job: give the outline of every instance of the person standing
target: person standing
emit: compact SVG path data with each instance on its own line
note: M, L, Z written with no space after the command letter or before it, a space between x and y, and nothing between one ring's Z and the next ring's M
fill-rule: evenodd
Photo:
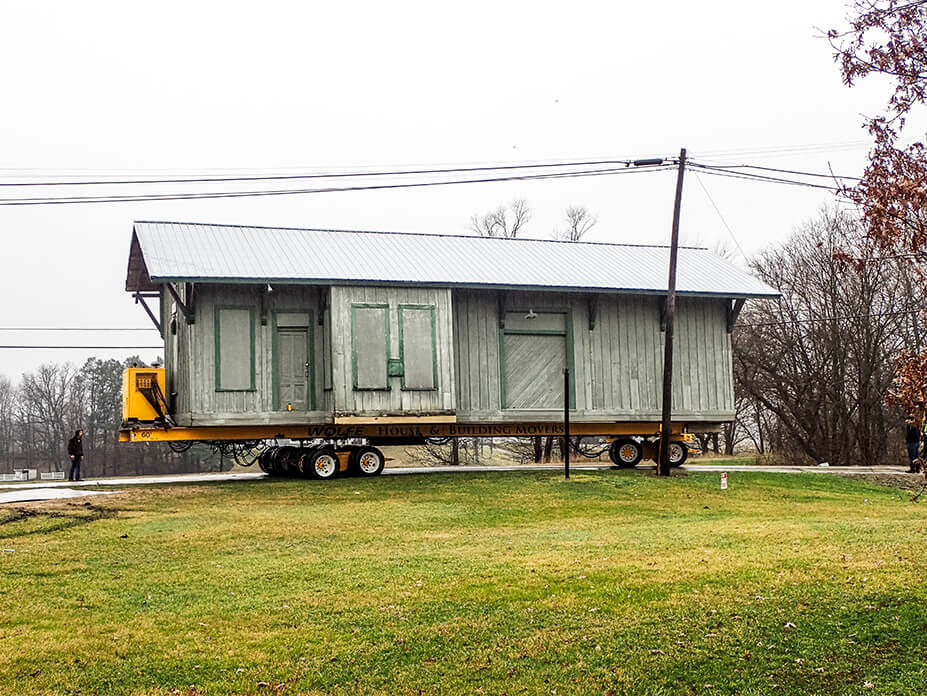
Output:
M68 477L68 481L80 481L80 467L83 456L82 439L82 429L77 429L73 437L68 442L68 451L71 461Z
M920 428L917 427L914 416L909 414L905 420L905 439L909 461L909 473L918 473L920 468L919 453L921 438Z

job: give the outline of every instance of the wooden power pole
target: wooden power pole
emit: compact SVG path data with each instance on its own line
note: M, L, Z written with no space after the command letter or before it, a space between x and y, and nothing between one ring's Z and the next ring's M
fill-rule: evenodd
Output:
M676 304L676 274L681 201L686 158L686 149L682 147L680 151L675 198L670 249L668 286L664 314L665 325L664 340L665 344L663 372L662 423L657 473L661 476L670 476L670 453L672 410L673 333Z

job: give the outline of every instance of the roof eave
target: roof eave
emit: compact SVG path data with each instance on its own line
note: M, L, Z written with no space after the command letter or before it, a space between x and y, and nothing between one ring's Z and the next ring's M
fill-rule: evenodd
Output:
M320 279L249 277L162 276L156 276L149 279L153 289L157 289L161 283L173 283L177 282L237 285L257 285L270 284L293 285L338 286L391 286L485 290L614 294L627 294L661 296L666 294L666 290L657 288L609 288L597 286L567 286L434 282L414 282L390 280L352 279ZM677 295L731 299L773 299L781 297L780 293L729 291L717 291L711 292L677 289Z

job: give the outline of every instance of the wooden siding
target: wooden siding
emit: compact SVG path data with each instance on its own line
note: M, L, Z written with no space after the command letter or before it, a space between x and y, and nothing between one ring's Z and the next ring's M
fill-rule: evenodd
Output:
M275 314L296 313L309 315L310 344L313 348L312 363L313 390L318 404L323 391L321 363L322 347L321 328L318 324L319 302L319 288L303 286L276 286L263 301L263 316L261 292L264 286L235 286L201 285L196 288L195 324L187 325L181 313L177 311L177 364L175 374L178 394L176 408L179 423L186 425L216 425L239 422L268 423L331 422L331 414L320 411L300 411L288 412L274 409L273 398L273 335ZM244 390L216 391L215 310L217 306L252 307L255 318L254 343L255 367L255 387L253 391Z
M161 293L168 389L176 392L175 409L180 425L214 425L238 423L325 423L337 415L358 416L456 414L459 422L560 421L560 408L532 409L529 388L522 397L509 400L519 408L502 408L504 371L501 350L507 335L500 331L499 312L509 312L512 332L539 325L523 319L530 310L542 315L549 312L564 313L567 331L564 361L572 365L574 417L577 422L660 420L662 381L663 334L660 330L660 298L655 296L489 291L402 287L352 287L274 286L273 292L262 300L263 286L200 285L196 289L195 323L189 326L169 295ZM726 332L727 302L717 299L681 297L676 325L673 418L710 423L733 418L730 335ZM287 313L307 314L310 333L312 396L315 410L287 412L273 409L273 321ZM255 390L217 392L215 381L215 318L217 305L254 308ZM389 321L388 390L355 390L353 383L351 314L353 305L388 306ZM423 325L433 305L437 389L402 387L399 318L402 305ZM426 357L430 348L421 336L404 349ZM427 374L419 369L413 376L417 386L428 386ZM326 373L323 352L330 345L331 378ZM590 329L590 309L594 309L594 328ZM330 342L323 339L325 331L331 331Z
M578 421L615 420L659 420L661 410L662 392L663 334L660 330L660 298L653 296L607 295L588 296L574 293L529 293L458 290L453 295L459 421L557 420L563 416L549 409L502 409L499 326L500 300L504 311L567 311L572 335L575 400L574 416ZM708 421L729 420L733 417L733 392L731 378L730 336L726 333L726 304L722 299L680 298L676 327L674 370L674 418ZM595 328L590 330L590 306L595 308Z
M455 408L454 361L453 357L450 289L441 289L386 287L337 287L331 287L332 355L333 387L332 391L334 411L337 415L373 416L395 414L421 414L452 413ZM387 306L389 321L389 339L388 356L384 354L384 360L400 361L399 305L435 306L435 335L437 359L437 388L432 390L402 390L402 378L398 375L388 377L388 388L379 390L355 390L354 385L354 370L352 362L352 315L354 306ZM372 340L382 340L379 332Z

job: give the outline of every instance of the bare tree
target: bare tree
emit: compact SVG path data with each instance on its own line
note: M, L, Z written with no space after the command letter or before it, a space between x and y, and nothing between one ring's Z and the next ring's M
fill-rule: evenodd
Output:
M796 233L782 246L769 250L751 264L756 274L783 294L779 302L756 303L744 314L734 337L735 376L746 397L747 419L757 430L760 446L776 449L795 461L877 464L885 457L893 418L883 402L893 379L893 357L912 341L909 318L923 303L909 292L912 285L904 277L912 271L892 255L881 255L864 233L861 223L847 213L828 212Z
M63 461L66 442L73 430L81 426L80 406L75 404L75 370L72 365L43 364L33 373L24 373L19 392L20 397L18 415L20 429L24 436L23 446L36 458L53 464L57 470Z
M14 421L16 391L10 379L5 376L0 375L0 468L12 469L14 465L14 438L15 432Z
M502 206L483 215L472 215L470 222L470 229L479 236L490 237L516 238L531 218L531 210L524 199L514 199L508 207Z
M590 214L587 208L580 206L569 206L565 213L565 227L555 232L555 236L559 239L566 241L580 241L585 234L597 223L597 218Z

